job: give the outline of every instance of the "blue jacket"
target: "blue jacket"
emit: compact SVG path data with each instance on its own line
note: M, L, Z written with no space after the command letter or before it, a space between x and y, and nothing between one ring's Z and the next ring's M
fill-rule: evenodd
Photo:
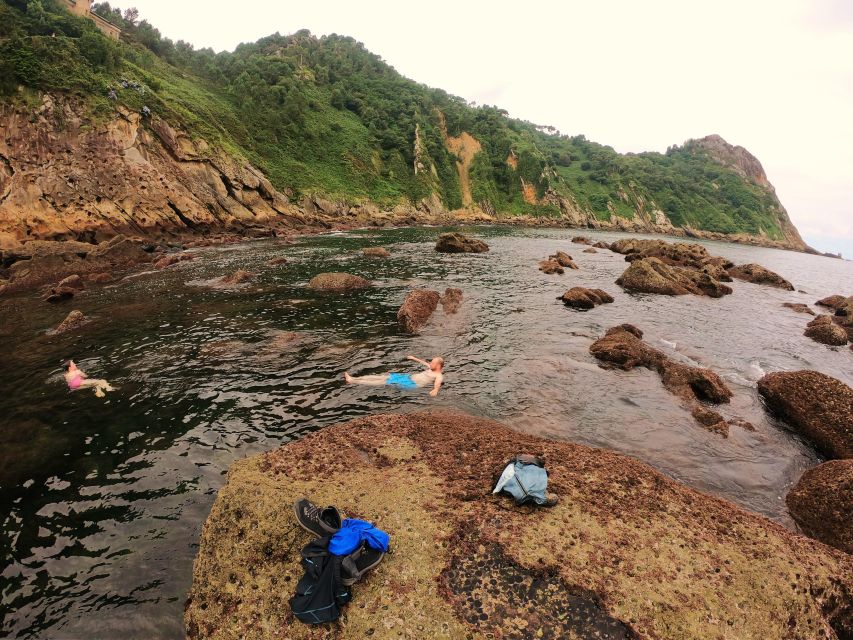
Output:
M363 541L372 548L384 552L388 552L389 540L389 535L385 532L376 528L372 523L362 520L349 518L344 520L340 529L332 535L328 547L329 551L334 555L345 556L356 550Z

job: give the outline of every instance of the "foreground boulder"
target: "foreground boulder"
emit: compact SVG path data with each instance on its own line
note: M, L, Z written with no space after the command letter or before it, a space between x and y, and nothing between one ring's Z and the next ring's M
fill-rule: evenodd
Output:
M727 272L731 277L757 284L763 284L791 291L795 290L794 286L788 281L774 272L769 270L762 266L754 263L730 267Z
M487 244L481 240L470 238L460 233L453 232L451 233L443 233L438 238L435 248L436 252L451 253L479 253L488 252L489 248Z
M456 413L431 412L402 415L378 415L323 429L274 451L234 462L203 528L185 612L185 628L188 639L336 638L342 639L455 638L731 638L748 639L842 637L850 631L852 558L721 499L698 493L634 459L610 451L537 438L492 421ZM299 550L311 537L296 524L289 505L306 496L319 505L336 505L347 514L373 521L390 534L392 552L356 586L342 621L329 627L310 627L294 620L287 604L302 573ZM548 511L514 507L508 498L490 494L494 473L519 451L544 455L550 474L549 489L560 495L560 503Z
M592 355L603 362L627 370L640 366L658 372L665 388L680 398L691 411L694 418L704 427L727 436L729 423L719 414L707 408L702 402L719 403L728 403L733 394L718 375L709 369L690 366L671 361L664 353L648 345L642 340L643 332L633 325L623 324L607 330L604 336L593 343L589 350ZM741 420L733 422L752 431L753 426Z
M832 319L829 315L821 314L808 323L804 335L819 343L834 346L842 346L847 344L848 339L847 332L841 327L833 323Z
M805 472L795 486L785 497L790 513L806 534L820 541L838 548L853 555L853 459L827 461Z
M423 289L417 289L410 292L407 296L403 304L398 311L397 316L398 325L401 330L408 333L416 332L419 328L427 322L436 309L440 299L440 294L435 291Z
M717 280L707 273L700 271L667 264L655 257L633 260L627 270L616 280L617 284L627 291L668 295L684 295L688 294L705 295L716 298L732 293L732 289Z
M763 398L769 410L794 428L811 442L820 453L829 458L853 458L853 389L841 381L816 371L803 370L799 371L769 373L758 381L758 391Z
M362 250L363 255L369 257L390 257L390 252L386 248L382 247L369 247Z
M317 290L339 292L366 288L371 286L370 281L358 276L341 272L329 272L319 274L313 277L308 284L309 288Z
M565 305L575 309L584 310L589 310L601 304L613 303L613 297L601 289L590 289L582 287L573 287L560 296L559 298Z

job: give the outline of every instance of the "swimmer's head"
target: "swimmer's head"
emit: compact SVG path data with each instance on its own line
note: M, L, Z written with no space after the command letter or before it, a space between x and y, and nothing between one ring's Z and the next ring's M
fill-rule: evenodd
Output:
M69 360L64 363L64 368L68 371L72 371L77 369L77 367L73 360Z
M441 357L435 357L429 362L429 367L432 371L441 372L444 366L444 359Z

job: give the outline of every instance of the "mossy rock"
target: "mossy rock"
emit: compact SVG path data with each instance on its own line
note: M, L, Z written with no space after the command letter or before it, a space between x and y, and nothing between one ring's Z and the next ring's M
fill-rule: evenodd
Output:
M378 415L324 429L274 451L235 462L204 526L185 617L188 638L586 638L842 638L851 634L851 582L853 558L722 500L703 495L622 454L521 434L492 421L456 413L428 412L405 415ZM354 597L337 623L313 628L294 620L287 603L301 574L299 551L310 538L295 522L290 504L304 495L320 505L334 504L350 516L368 519L390 533L392 549L380 565L354 587ZM550 489L561 497L557 506L546 510L515 506L509 498L490 494L493 475L518 451L544 455L550 474Z

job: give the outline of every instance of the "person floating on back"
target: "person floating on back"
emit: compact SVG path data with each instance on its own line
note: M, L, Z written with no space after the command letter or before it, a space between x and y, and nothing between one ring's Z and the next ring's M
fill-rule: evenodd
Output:
M376 386L389 385L396 386L406 389L412 389L431 386L430 396L436 396L443 382L443 375L444 361L442 357L435 357L429 362L410 355L406 359L425 365L426 370L414 374L394 373L394 372L376 375L354 376L345 371L344 376L347 383Z
M65 379L70 390L73 391L84 388L94 388L96 397L105 397L105 391L114 391L114 388L104 379L90 379L71 359L65 365L66 368Z

